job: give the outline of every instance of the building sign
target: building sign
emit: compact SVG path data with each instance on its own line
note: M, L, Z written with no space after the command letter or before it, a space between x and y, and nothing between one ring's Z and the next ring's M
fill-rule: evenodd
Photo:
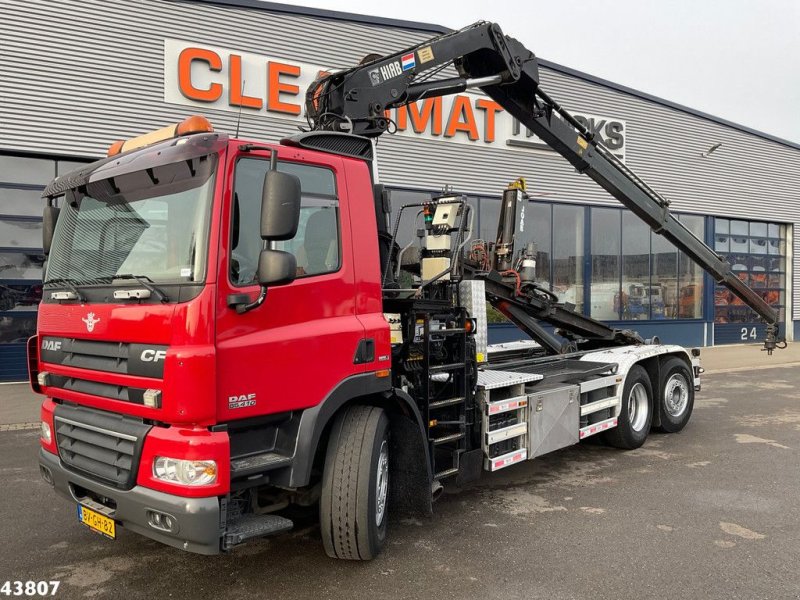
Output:
M213 109L304 122L304 101L306 88L320 75L328 70L324 67L183 41L167 39L164 46L164 100L169 103L193 106L201 110ZM486 96L473 93L463 93L458 95L427 99L389 111L389 115L396 125L397 134L418 138L517 150L550 150L547 146L523 127L495 102ZM578 112L573 113L575 118L596 134L615 155L625 160L626 124L623 120Z
M165 40L164 53L164 98L166 102L193 106L203 109L225 110L235 112L257 113L261 115L301 120L302 105L306 88L325 70L317 66L181 41Z

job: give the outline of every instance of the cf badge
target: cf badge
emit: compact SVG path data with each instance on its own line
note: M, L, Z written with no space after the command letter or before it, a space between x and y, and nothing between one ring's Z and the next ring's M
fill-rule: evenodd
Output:
M142 351L140 357L141 361L146 362L158 362L164 360L166 354L166 350L159 350L147 349Z

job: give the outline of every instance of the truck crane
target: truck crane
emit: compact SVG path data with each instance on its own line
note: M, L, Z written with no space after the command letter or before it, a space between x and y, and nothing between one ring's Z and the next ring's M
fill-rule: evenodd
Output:
M578 172L586 174L645 222L657 233L665 237L755 311L767 324L764 348L770 355L780 343L778 329L779 313L735 274L730 264L699 239L669 212L669 201L644 182L603 146L601 141L541 88L536 56L518 41L505 35L497 24L480 22L460 30L446 34L390 55L378 57L365 64L321 77L307 90L306 113L314 130L341 131L345 129L356 135L375 138L385 133L391 125L385 111L422 99L462 92L468 89L480 89L573 165ZM446 67L453 67L458 73L457 77L432 79ZM636 341L627 333L606 333L624 342ZM414 68L397 68L406 56L412 56Z
M675 433L688 423L701 373L699 351L642 339L637 333L608 326L559 301L536 277L535 247L514 248L526 195L521 180L504 189L497 238L490 241L473 239L474 215L464 196L449 193L400 209L414 212L417 241L401 248L397 242L400 219L390 224L389 194L376 181L373 140L391 128L385 110L423 98L479 88L733 291L768 321L767 352L779 346L776 315L723 261L670 215L667 202L607 151L593 136L540 88L535 56L493 24L481 23L319 78L306 93L310 130L272 144L230 137L199 116L111 146L107 157L54 179L44 191L43 244L47 258L37 332L28 345L30 383L43 396L39 462L43 479L76 506L79 523L112 540L123 529L187 551L206 554L232 551L247 540L291 529L289 505L318 506L323 546L330 557L359 560L373 559L385 544L389 514L427 514L446 483L460 484L597 435L622 450L641 447L652 428ZM487 345L487 300L530 336L533 341L495 346ZM459 76L435 78L452 65Z

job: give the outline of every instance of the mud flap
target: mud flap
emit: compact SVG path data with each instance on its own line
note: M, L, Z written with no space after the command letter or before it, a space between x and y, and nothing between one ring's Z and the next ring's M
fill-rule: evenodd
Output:
M395 413L390 420L390 512L396 515L432 516L432 500L431 487L432 479L428 454L418 424L409 418Z
M462 453L459 458L459 472L456 477L456 485L460 487L479 479L483 469L483 460L484 454L482 448L478 448L474 450Z

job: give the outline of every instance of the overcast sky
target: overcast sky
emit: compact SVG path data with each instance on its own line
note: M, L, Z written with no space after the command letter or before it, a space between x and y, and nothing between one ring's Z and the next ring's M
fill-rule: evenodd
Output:
M601 77L800 144L800 0L526 0L459 1L407 0L400 2L368 2L353 0L300 0L291 4L432 23L458 28L480 19L498 22L506 33L518 38L539 57Z

